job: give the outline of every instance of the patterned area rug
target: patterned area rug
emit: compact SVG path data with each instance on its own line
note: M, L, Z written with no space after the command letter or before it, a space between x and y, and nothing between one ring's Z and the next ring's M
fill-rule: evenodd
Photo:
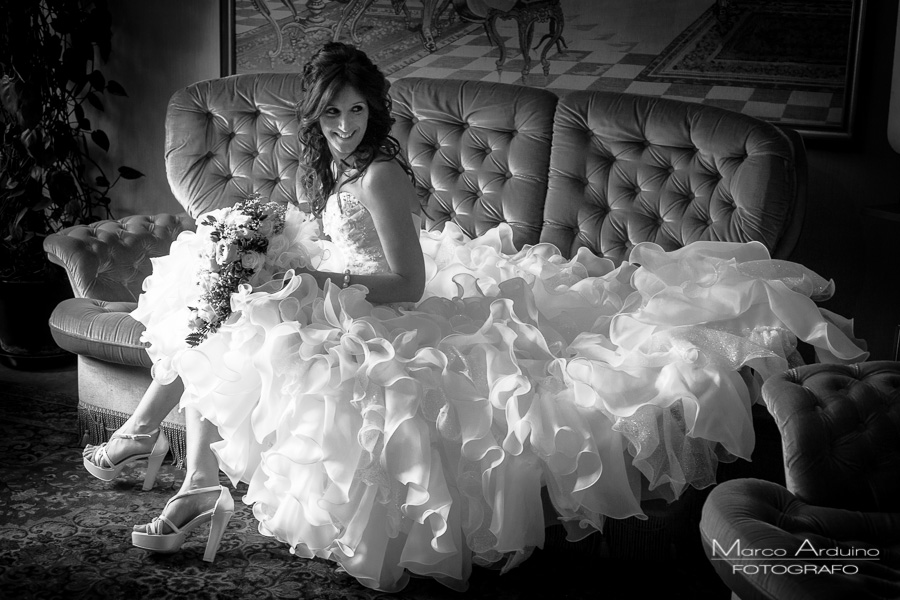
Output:
M727 9L719 11L715 3L696 21L681 34L636 77L637 81L745 86L772 89L843 92L847 72L847 55L853 0L790 1L786 0L731 0Z
M656 598L727 599L728 593L717 580L703 579L712 572L704 562L617 560L603 558L573 546L538 551L522 566L505 574L475 567L467 593L456 593L428 579L413 579L403 592L392 595L366 589L329 561L303 559L291 555L286 546L258 533L251 509L240 502L245 486L232 490L236 508L213 564L202 562L207 528L194 533L177 554L150 554L130 544L131 524L151 521L178 487L185 473L165 464L152 491L140 491L145 465L126 469L116 481L108 483L90 477L82 466L74 395L42 392L21 384L5 382L0 387L0 597L20 600L152 598L157 599L261 599L292 598L350 600L356 599L443 600L470 598L513 600L524 598ZM588 537L594 543L602 536Z
M236 73L271 72L298 72L314 51L333 38L333 30L340 20L347 1L327 1L321 15L321 25L330 29L312 29L308 31L295 25L292 17L282 18L277 21L281 34L269 23L258 17L259 13L249 0L237 0L235 7L237 19L250 19L261 24L252 30L238 33L235 38ZM421 33L422 6L417 2L407 2L409 18L402 11L398 13L389 0L377 0L360 17L355 31L359 43L351 38L350 26L357 12L353 12L341 30L339 40L357 45L388 75L428 55ZM452 8L447 8L437 20L438 30L433 32L436 45L440 48L481 27L480 25L460 20ZM295 2L301 17L306 16L301 2Z

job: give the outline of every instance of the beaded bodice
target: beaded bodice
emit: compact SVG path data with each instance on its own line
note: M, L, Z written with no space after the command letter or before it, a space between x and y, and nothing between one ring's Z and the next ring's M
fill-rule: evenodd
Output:
M342 191L330 198L322 215L322 223L323 231L331 240L345 260L345 268L356 274L375 274L384 273L390 270L385 257L384 252L370 213L352 193Z

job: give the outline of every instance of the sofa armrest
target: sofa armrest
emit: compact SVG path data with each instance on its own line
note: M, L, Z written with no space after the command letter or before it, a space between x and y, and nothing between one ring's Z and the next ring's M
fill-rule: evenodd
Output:
M195 228L193 220L187 215L158 214L131 216L116 220L105 220L86 225L73 226L46 237L44 247L50 261L65 268L75 297L112 301L135 301L140 293L143 280L151 271L151 258L162 256L168 253L170 245L182 231Z
M747 600L772 600L780 598L828 600L897 597L900 585L897 575L900 558L900 515L892 512L863 512L808 505L777 484L755 479L740 479L721 483L712 490L704 503L700 525L701 539L708 558L721 578L737 597ZM875 549L878 554L877 560L859 560L853 549ZM836 569L826 575L815 570L829 564L848 565L850 570ZM841 552L836 558L818 551Z
M133 302L108 302L85 298L70 298L57 305L49 319L49 326L54 339L61 348L80 356L87 356L110 363L149 368L153 365L146 351L146 344L140 339L145 327L129 315L138 306Z
M856 510L875 511L894 510L900 497L900 401L900 363L888 361L873 361L849 365L825 364L807 365L773 376L763 385L762 395L782 434L784 462L787 488L799 498L811 504Z

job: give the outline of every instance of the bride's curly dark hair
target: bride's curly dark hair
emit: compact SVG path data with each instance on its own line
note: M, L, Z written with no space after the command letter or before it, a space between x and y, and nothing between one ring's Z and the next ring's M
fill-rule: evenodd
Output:
M345 86L350 86L365 98L369 111L367 127L363 138L353 155L356 159L355 170L349 181L359 178L376 158L397 159L414 183L414 177L411 169L402 155L400 143L389 134L394 121L391 115L391 99L388 92L390 84L383 74L365 53L350 45L338 42L328 42L303 66L302 85L303 98L296 104L299 123L300 161L298 176L314 214L319 217L335 184L335 178L331 168L332 156L318 121L325 109Z

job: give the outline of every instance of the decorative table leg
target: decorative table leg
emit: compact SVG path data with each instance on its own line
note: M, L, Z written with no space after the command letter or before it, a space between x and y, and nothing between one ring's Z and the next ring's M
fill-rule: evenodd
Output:
M499 47L500 56L496 62L496 65L498 72L502 70L502 65L504 64L506 56L505 41L497 34L496 27L496 21L500 15L498 11L490 10L487 19L485 22L485 28L487 32L489 40L494 43Z
M526 23L518 19L518 27L520 50L524 63L522 71L523 80L530 72L531 64L530 51L531 43L533 38L534 22L533 20Z
M430 52L436 51L436 44L432 30L432 22L434 15L435 4L437 0L422 0L423 8L423 12L421 24L421 30L424 47Z
M264 16L274 29L276 36L276 48L267 52L269 58L274 58L280 54L283 48L283 36L281 30L264 0L251 0L252 5Z
M394 10L395 14L400 15L402 11L406 18L407 26L411 31L414 27L414 22L410 11L406 3L406 0L391 0L391 3Z
M541 53L541 62L545 76L549 76L549 62L546 57L549 50L555 43L559 52L559 44L562 39L562 34L564 27L564 15L560 8L558 11L554 11L554 15L550 19L549 26L550 32L547 37L547 41Z
M341 16L338 22L335 26L332 41L337 42L345 24L351 14L360 1L361 0L349 0L341 12Z
M350 23L350 31L351 37L355 44L359 44L360 40L356 32L357 25L360 19L376 0L362 0L363 4L361 8Z

